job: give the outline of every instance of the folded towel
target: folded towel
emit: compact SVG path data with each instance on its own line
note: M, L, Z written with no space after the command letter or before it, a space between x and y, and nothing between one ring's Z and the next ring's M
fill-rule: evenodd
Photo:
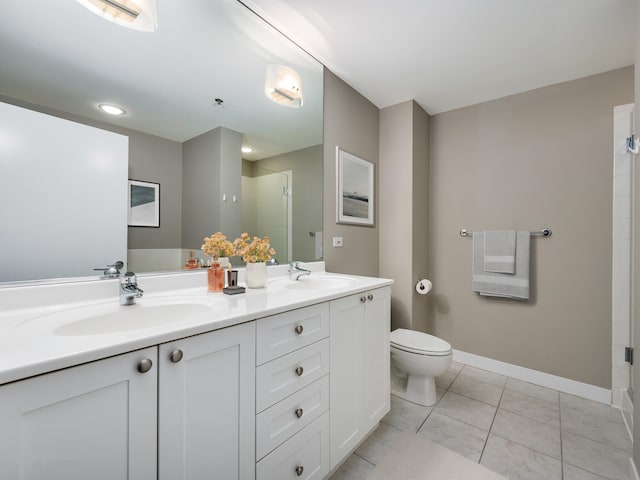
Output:
M484 271L489 272L515 274L516 233L515 229L506 231L484 231Z
M494 296L529 300L530 231L517 231L516 238L515 273L511 274L488 272L484 271L484 235L480 234L473 235L473 265L472 290L484 296Z

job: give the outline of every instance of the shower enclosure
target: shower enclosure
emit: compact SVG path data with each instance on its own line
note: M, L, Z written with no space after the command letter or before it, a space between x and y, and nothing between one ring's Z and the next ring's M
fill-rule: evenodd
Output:
M271 245L276 251L276 258L281 263L286 263L292 260L292 171L274 172L260 168L253 168L252 176L242 175L242 230L253 236L263 237L268 235L271 240Z
M614 112L613 192L613 216L612 301L612 405L621 407L627 428L631 436L632 428L633 393L634 389L631 358L629 348L633 347L633 324L632 320L633 304L633 249L634 227L633 223L634 213L634 191L633 182L635 154L630 152L628 147L633 147L633 141L629 141L633 132L633 115L634 103L615 107Z

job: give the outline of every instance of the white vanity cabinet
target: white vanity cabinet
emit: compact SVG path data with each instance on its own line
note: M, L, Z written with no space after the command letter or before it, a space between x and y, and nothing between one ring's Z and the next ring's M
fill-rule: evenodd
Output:
M256 412L256 480L322 480L329 472L329 429L328 420L329 398L329 303L323 303L260 319L257 326Z
M78 339L50 338L56 349L38 362L37 351L30 351L32 377L17 380L6 373L0 389L0 479L45 480L198 480L204 478L231 480L323 480L346 458L389 410L389 352L390 290L389 281L361 277L363 293L316 293L303 290L281 300L274 294L275 313L265 317L261 309L239 310L236 318L215 312L219 316L193 330L145 333L132 330L125 346L120 334L111 346L108 337ZM53 358L60 360L66 355L77 360L67 368L44 374L40 368ZM15 341L29 340L22 347L31 349L43 339L24 335ZM261 292L247 292L246 302L266 295ZM139 347L133 351L105 358L106 352L116 353ZM47 352L47 344L37 346Z
M90 479L121 480L156 478L157 407L157 347L153 347L12 383L0 387L0 478L32 480L49 479L82 480Z
M255 322L250 322L24 380L0 387L0 479L126 480L223 478L227 480L252 480L255 476Z
M330 301L330 421L331 443L331 469L335 468L354 449L389 410L390 406L389 377L390 287L385 287Z
M255 474L255 322L243 324L159 345L159 378L158 415L159 423L158 450L159 480L193 480L205 478L218 478L228 480L252 480Z

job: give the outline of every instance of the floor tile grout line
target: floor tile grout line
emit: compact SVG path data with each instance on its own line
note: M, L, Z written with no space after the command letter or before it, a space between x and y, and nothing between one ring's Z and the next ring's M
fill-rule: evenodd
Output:
M559 422L550 423L539 419L540 418L533 418L533 416L529 416L524 414L520 411L514 411L508 408L498 406L498 408L512 415L518 416L524 418L528 420L533 421L552 428L560 428Z
M436 399L436 402L431 406L429 411L425 418L418 427L415 433L418 433L424 425L442 399L449 390L464 368L464 363L463 367L458 371L453 379L444 391L442 395L439 399ZM437 393L436 396L437 398Z
M498 405L499 404L494 404L486 402L487 401L480 400L469 395L468 395L458 392L451 390L451 393L465 397L465 398L473 400L484 404L493 407L497 407ZM502 397L502 392L501 395L500 400Z
M352 455L354 455L358 457L366 462L370 465L371 465L375 468L376 466L377 465L367 459L361 455L354 451Z
M482 458L484 454L489 437L493 428L494 423L498 412L501 401L505 391L507 382L509 377L507 377L503 386L503 387L494 415L486 437L483 446L478 462L478 464L481 464Z
M475 429L479 430L488 434L490 430L484 430L486 429L477 426L468 422L452 416L447 414L447 413L442 412L438 412L438 415L440 415L448 418L458 422L474 428Z
M508 438L505 436L493 432L489 432L495 437L497 437L532 451L538 454L551 458L560 462L562 462L561 458L556 457L548 453L542 452L528 445L523 444L518 441Z
M626 454L631 456L633 453L625 449L614 446L604 441L597 440L568 430L564 430L569 434L580 438L606 447ZM563 431L561 428L561 434Z

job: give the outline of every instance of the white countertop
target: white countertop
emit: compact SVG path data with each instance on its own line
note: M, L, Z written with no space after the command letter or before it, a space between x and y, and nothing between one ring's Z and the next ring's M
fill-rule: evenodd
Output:
M372 289L392 285L393 280L359 276L325 273L323 261L304 265L312 270L312 275L301 280L326 276L354 279L350 285L338 288L317 290L291 288L286 266L268 267L269 277L266 287L259 289L247 289L245 294L233 295L206 292L206 271L163 275L138 276L138 283L145 293L133 306L119 306L117 279L48 285L26 286L0 289L0 336L2 343L0 350L0 384L72 366L245 322ZM191 303L210 306L206 314L161 324L97 334L58 335L55 330L68 323L68 319L93 310L115 312L121 310L132 313L150 306ZM241 269L239 284L243 285L243 273Z

